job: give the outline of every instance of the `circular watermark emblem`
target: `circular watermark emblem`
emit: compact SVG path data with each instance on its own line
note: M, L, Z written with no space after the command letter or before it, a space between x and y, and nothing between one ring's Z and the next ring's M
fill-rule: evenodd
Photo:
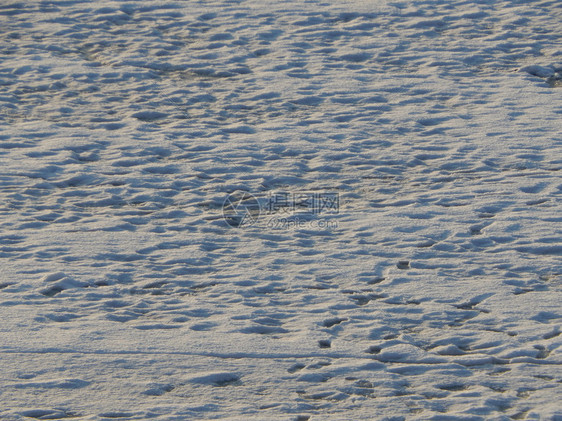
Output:
M246 191L237 191L228 195L225 200L222 207L223 218L227 224L233 227L239 227L252 225L258 220L261 210L259 200L253 195Z

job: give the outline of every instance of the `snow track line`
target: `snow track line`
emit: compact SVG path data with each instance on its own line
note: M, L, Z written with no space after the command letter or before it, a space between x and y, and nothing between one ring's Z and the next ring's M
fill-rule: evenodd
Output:
M67 354L90 355L148 355L188 356L209 358L228 359L299 359L322 358L353 360L366 360L380 363L385 366L410 365L460 366L469 368L488 365L504 365L509 366L519 364L552 365L562 365L562 361L549 361L526 358L516 361L497 362L488 360L480 362L466 363L462 363L454 361L442 362L420 361L403 362L397 361L382 361L371 356L364 356L335 353L325 354L318 353L300 354L276 353L278 354L242 353L207 353L172 351L167 352L163 351L84 351L70 350L47 349L43 350L4 350L0 351L0 355L5 354Z
M285 353L271 354L251 354L245 353L241 354L233 353L205 353L172 351L168 352L160 351L151 352L147 351L87 351L65 350L53 350L48 349L44 350L30 350L26 351L14 350L4 350L0 351L0 355L5 354L69 354L92 355L168 355L189 356L228 359L295 359L318 358L349 359L376 361L373 357L365 356L356 356L342 353L320 354L322 353L299 354L289 354Z

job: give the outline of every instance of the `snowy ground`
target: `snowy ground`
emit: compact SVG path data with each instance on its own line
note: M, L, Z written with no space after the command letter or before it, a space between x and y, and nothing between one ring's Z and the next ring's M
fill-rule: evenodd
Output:
M18 2L3 0L0 6L0 358L0 420L57 419L105 420L124 419L186 420L193 419L320 420L415 419L454 420L562 419L562 308L562 88L562 9L560 1L295 1L90 1L62 0ZM224 222L221 208L229 193L245 191L262 201L277 194L338 194L340 212L271 213L235 228Z

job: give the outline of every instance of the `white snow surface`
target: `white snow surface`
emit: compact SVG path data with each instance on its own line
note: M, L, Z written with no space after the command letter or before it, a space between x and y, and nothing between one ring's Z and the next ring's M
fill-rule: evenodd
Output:
M562 420L561 294L562 290L562 5L558 0L284 1L233 0L179 1L2 0L0 10L0 419L159 420L229 419L234 420ZM307 219L272 227L265 218L235 228L223 220L221 206L230 193L246 191L260 198L277 193L330 192L339 195L339 212L307 215Z

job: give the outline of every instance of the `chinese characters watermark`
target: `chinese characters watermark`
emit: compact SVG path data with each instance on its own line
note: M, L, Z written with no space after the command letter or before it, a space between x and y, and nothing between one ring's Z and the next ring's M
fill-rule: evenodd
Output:
M245 191L238 191L228 195L222 206L223 218L227 224L233 227L244 227L264 222L268 228L279 229L296 229L300 228L333 229L337 228L337 221L332 217L339 213L340 200L339 193L315 191L307 192L295 192L283 191L271 192L265 196L255 195Z

